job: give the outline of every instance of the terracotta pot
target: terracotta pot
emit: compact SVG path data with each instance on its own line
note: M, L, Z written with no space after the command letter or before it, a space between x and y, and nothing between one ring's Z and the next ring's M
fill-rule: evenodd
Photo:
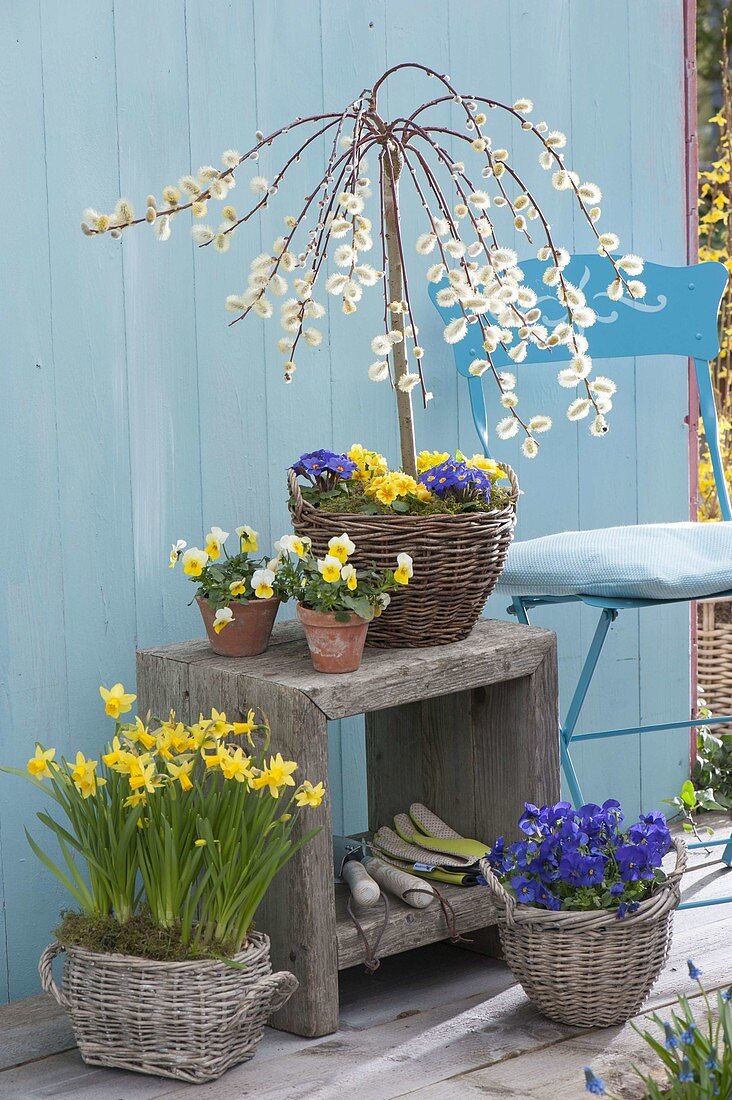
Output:
M233 613L233 619L218 635L213 628L215 610L204 598L196 597L206 629L211 647L218 654L234 657L253 656L266 651L280 602L279 598L262 599L255 599L247 604L233 602L229 605Z
M298 616L303 625L313 665L316 671L323 673L345 673L357 670L360 666L369 622L357 615L351 613L347 622L337 622L334 612L322 612L309 609L298 603L297 608Z

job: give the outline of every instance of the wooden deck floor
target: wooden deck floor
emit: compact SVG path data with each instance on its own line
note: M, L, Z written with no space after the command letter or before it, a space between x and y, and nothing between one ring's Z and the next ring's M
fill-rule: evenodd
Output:
M582 1068L589 1063L624 1097L640 1096L629 1062L652 1064L630 1026L590 1031L553 1024L533 1010L504 964L447 944L438 944L387 959L373 977L356 968L341 973L341 1028L334 1036L308 1041L268 1029L254 1060L208 1086L185 1086L172 1081L86 1067L74 1047L70 1027L53 1002L43 996L0 1008L0 1100L77 1097L82 1100L235 1100L249 1096L264 1100L337 1100L357 1093L360 1100L396 1100L405 1096L431 1100L468 1100L472 1097L579 1100L585 1096ZM698 987L688 978L686 960L691 956L701 968L707 988L726 987L732 982L732 904L677 913L671 958L654 989L645 1011L668 1007L680 991L693 995ZM685 876L686 897L732 895L732 873L715 866ZM694 853L692 862L699 865L704 853Z

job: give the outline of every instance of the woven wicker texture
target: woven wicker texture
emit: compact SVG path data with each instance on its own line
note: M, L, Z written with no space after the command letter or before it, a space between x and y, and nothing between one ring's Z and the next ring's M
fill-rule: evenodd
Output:
M697 605L698 674L699 692L713 715L732 715L732 599L703 602ZM732 732L732 724L713 727L712 733Z
M96 953L75 946L66 948L56 942L45 949L38 964L42 987L69 1013L79 1050L86 1063L200 1083L217 1079L228 1069L253 1057L268 1016L286 1002L297 987L297 979L287 972L271 973L268 937L251 932L249 946L234 958L247 968L239 969L215 960L163 962L121 955ZM53 982L52 967L54 956L66 950L61 990Z
M676 864L667 881L633 913L619 920L614 911L556 912L517 904L498 881L486 860L480 865L497 906L501 943L507 964L533 1004L549 1019L578 1027L604 1027L621 1023L636 1015L667 959L670 944L672 915L680 900L679 882L686 865L686 846L675 838Z
M369 626L366 645L385 648L439 645L459 640L469 635L502 571L513 534L519 488L513 469L502 466L509 480L512 506L491 513L479 512L424 516L336 513L316 508L303 499L294 470L288 473L294 532L310 537L316 554L323 556L330 538L347 531L357 547L351 560L356 567L395 568L397 553L408 552L414 560L414 576L407 587L392 594L390 607Z

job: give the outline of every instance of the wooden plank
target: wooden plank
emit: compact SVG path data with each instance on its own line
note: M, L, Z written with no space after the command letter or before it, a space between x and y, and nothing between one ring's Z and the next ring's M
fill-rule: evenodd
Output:
M283 637L279 626L274 628L275 645L262 655L248 658L225 658L206 655L200 642L192 643L193 664L202 666L201 673L207 676L225 670L228 675L240 675L293 688L307 695L330 719L339 718L463 690L479 684L490 684L532 674L554 643L553 632L492 620L481 620L467 639L450 645L398 650L366 649L360 670L345 676L314 673L300 627L289 623ZM171 651L175 661L186 660L186 646L176 645ZM150 652L165 657L169 647L159 647Z
M441 907L436 901L423 909L415 909L389 894L389 921L379 941L377 957L382 958L446 939L450 935L452 927L459 933L469 933L495 923L495 911L487 891L479 887L460 887L437 883L438 888L454 911L455 918L454 925L449 929ZM344 969L364 963L366 957L363 943L346 909L350 893L347 888L338 886L336 890L336 912L338 943L338 969ZM374 945L383 924L384 910L380 904L369 909L353 904L354 912L370 944Z
M0 1007L0 1071L40 1058L45 1058L76 1047L71 1023L65 1011L49 996L42 994ZM0 1073L0 1084L3 1079Z

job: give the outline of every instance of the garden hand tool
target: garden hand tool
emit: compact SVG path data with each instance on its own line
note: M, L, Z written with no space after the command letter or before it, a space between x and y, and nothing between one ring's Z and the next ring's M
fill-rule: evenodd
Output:
M436 896L433 887L419 878L404 871L378 857L372 857L365 862L365 867L369 875L383 888L395 894L408 905L417 908L425 908L433 902Z
M333 844L335 880L347 882L354 900L361 906L368 907L375 905L381 896L379 884L373 879L362 862L366 854L366 848L363 840L339 836L333 836Z

